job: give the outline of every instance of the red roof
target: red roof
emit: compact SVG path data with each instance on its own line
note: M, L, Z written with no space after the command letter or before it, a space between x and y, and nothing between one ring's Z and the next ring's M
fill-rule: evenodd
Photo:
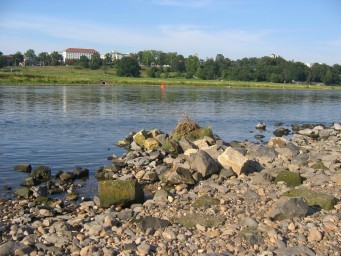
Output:
M64 51L66 52L70 52L85 53L96 53L97 51L93 49L76 48L75 48L69 48Z

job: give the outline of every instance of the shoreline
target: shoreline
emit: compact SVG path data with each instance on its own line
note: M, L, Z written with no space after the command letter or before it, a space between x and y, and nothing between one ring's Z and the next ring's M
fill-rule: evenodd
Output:
M341 203L339 197L341 193L341 165L339 161L341 152L341 125L336 123L332 127L310 126L300 126L290 140L279 137L273 137L264 145L252 142L225 142L216 137L203 137L192 142L184 140L178 142L183 153L174 153L172 144L167 144L167 135L151 130L129 135L120 143L128 148L127 153L121 156L113 156L112 161L113 165L102 169L96 174L109 178L109 182L118 181L136 181L152 192L152 196L140 202L102 207L101 195L79 202L58 200L53 200L49 203L28 199L19 199L4 201L0 203L1 233L0 253L9 255L22 253L30 255L45 255L49 253L56 255L175 255L205 255L209 254L236 255L296 255L304 253L308 255L337 255L341 254L340 237L336 235L341 229ZM310 202L307 195L283 196L296 189L314 192L314 199L323 197L332 201L326 206L319 201ZM240 161L225 163L220 155L227 154L232 150L234 159L240 156ZM285 169L285 175L294 175L288 180L280 177ZM216 160L225 168L217 169ZM156 143L155 138L158 142L153 150L147 148ZM294 206L290 203L296 199Z

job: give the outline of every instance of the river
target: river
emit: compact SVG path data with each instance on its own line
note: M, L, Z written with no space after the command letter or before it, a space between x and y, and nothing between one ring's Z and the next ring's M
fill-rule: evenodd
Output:
M261 121L267 124L267 131L260 133L265 136L264 141L270 138L275 128L274 124L279 122L283 123L282 127L290 128L292 123L317 123L330 124L334 122L341 122L341 91L326 90L252 89L241 89L210 87L190 87L168 86L164 89L155 86L0 86L0 187L5 185L16 187L27 174L12 171L16 163L31 163L33 168L43 164L49 166L54 174L60 170L71 170L76 166L87 167L92 175L99 166L111 164L106 158L113 154L119 155L124 153L124 149L113 146L132 131L158 128L169 134L184 115L204 126L211 126L214 132L226 141L237 140L241 141L246 139L256 141L254 136L259 133L254 126Z

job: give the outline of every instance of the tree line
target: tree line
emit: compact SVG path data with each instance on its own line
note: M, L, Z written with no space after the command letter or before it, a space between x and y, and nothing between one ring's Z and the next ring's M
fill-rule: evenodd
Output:
M86 68L97 69L102 68L106 70L109 67L115 67L118 76L137 77L141 76L141 67L145 68L147 76L153 78L158 78L181 77L188 79L215 80L213 79L226 80L267 82L282 83L308 83L341 84L341 65L337 64L330 66L326 64L315 63L310 67L301 62L286 60L279 56L266 56L258 58L254 57L235 60L230 59L221 54L217 54L215 58L199 59L198 55L190 55L186 58L182 55L175 52L165 52L153 50L146 50L131 54L121 59L115 59L108 53L101 59L99 53L95 53L89 58L82 56L78 59L67 59L63 63L63 56L56 51L49 54L46 52L42 52L36 55L34 50L30 49L23 54L19 52L13 54L10 60L6 59L0 51L0 68L7 65L17 66L24 61L24 56L29 60L27 65L34 64L38 64L43 66L54 65L71 65Z

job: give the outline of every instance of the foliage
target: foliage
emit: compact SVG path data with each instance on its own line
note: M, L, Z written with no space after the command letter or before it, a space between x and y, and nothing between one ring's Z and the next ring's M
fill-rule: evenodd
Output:
M184 116L182 120L180 120L180 121L171 135L171 138L177 141L184 137L191 141L198 140L196 139L201 139L206 136L211 137L213 137L213 134L211 128L207 127L201 127L194 121L189 119L188 116Z
M139 77L140 75L140 67L138 63L134 58L130 57L123 57L122 59L118 61L116 74L119 76L124 77Z
M93 53L89 62L89 67L92 69L99 69L101 67L102 63L102 61L100 57L99 53L94 53L94 55Z

